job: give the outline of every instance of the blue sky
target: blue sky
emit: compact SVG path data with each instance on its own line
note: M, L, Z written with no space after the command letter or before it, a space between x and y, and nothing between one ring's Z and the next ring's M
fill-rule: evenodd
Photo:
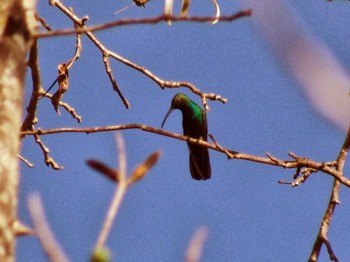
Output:
M181 261L193 232L200 226L208 227L208 235L201 261L304 261L308 258L329 198L333 179L320 173L311 176L306 183L296 188L278 184L277 180L291 180L295 171L238 160L229 160L222 154L210 150L212 179L205 181L194 181L189 174L187 146L184 142L136 130L121 131L125 140L129 173L153 151L162 150L162 156L158 163L145 178L129 189L107 242L115 261ZM253 17L216 25L188 23L128 26L94 33L106 47L126 58L145 67L164 80L189 81L202 91L217 93L228 99L227 105L214 101L209 101L208 130L221 145L237 151L263 156L268 153L286 160L290 151L317 161L330 161L335 159L344 140L345 130L323 116L311 105L300 84L292 75L254 19L254 15L259 16L259 7L254 8L254 2L231 1L218 1L223 14L230 14L250 6L253 10ZM72 261L87 261L98 235L114 191L115 185L88 168L84 162L88 159L98 159L114 167L118 164L114 133L94 134L59 134L42 137L56 161L65 168L61 171L55 171L45 165L42 153L31 137L25 137L22 146L22 155L36 165L31 169L21 164L19 216L27 224L31 224L26 205L26 197L32 192L41 193L48 220L58 240ZM162 90L147 77L116 61L111 61L112 70L123 93L132 105L127 111L112 88L104 69L101 52L84 36L81 58L70 69L70 87L63 100L73 106L84 120L80 125L62 109L59 117L48 100L41 101L38 114L40 128L105 126L127 123L142 123L159 128L173 97L178 92L184 92L199 104L200 99L184 88ZM348 72L350 65L349 41L350 33L347 1L288 1L288 5L298 17L296 23L321 41ZM153 0L144 8L132 8L114 17L113 12L129 4L126 0L115 1L64 1L80 16L89 15L91 25L121 18L154 16L163 13L163 1ZM39 40L39 55L43 85L47 88L55 78L57 64L68 60L73 55L75 40L73 35ZM349 228L345 222L350 214L348 189L342 188L340 198L342 204L337 207L330 229L329 238L339 259L345 262L350 256ZM18 240L17 261L47 261L36 238L25 237ZM38 1L39 14L55 29L68 28L72 26L67 17L43 1ZM213 9L211 1L191 1L190 15L212 15ZM170 115L165 126L166 130L182 133L181 114L176 110ZM25 102L30 98L31 85L28 77ZM324 247L319 261L329 261ZM178 0L174 13L180 12ZM347 163L346 176L350 171ZM271 13L279 11L272 8Z

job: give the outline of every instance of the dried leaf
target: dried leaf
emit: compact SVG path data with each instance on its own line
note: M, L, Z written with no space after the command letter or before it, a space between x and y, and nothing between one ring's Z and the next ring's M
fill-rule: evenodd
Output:
M218 4L216 0L212 0L214 6L216 10L215 18L211 23L211 24L215 24L219 21L220 15L220 9Z
M189 9L190 1L191 0L183 0L182 3L181 12L180 16L183 17L185 17L187 14Z
M134 183L143 178L150 169L155 165L159 158L161 154L160 151L155 151L157 152L152 153L144 162L137 167L136 167L128 181L128 183L129 185Z
M68 69L67 64L63 63L58 65L58 78L59 90L64 93L64 92L68 90Z
M63 63L58 65L58 77L57 79L59 86L58 90L55 93L51 98L51 103L53 104L55 111L59 114L60 114L59 109L59 103L61 100L63 96L63 95L68 89L69 80L68 75L68 69L67 64Z
M173 0L165 0L165 6L164 13L166 22L170 25L171 25L171 21L170 17L172 16L173 6Z
M119 180L118 172L115 170L109 167L105 164L98 160L91 159L86 161L87 165L91 168L103 175L114 182L118 182Z

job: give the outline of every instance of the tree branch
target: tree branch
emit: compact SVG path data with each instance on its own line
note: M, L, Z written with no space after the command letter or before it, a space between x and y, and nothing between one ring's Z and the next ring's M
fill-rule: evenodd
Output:
M33 221L36 236L38 237L43 249L50 261L55 262L67 262L70 260L66 256L63 250L59 244L56 240L50 228L45 215L43 206L39 195L33 194L28 197L27 203L30 214Z
M149 170L155 165L158 160L160 156L160 152L155 152L148 157L144 162L137 167L135 169L130 176L127 176L126 155L124 141L121 135L117 133L116 138L118 153L118 170L114 170L101 162L97 160L88 160L87 164L92 168L113 181L116 182L116 186L114 194L109 208L106 215L102 228L100 232L93 251L92 257L95 257L100 251L105 250L105 245L108 236L110 232L114 221L117 215L123 199L129 187L130 186L144 177Z
M330 260L337 262L339 261L335 254L327 237L330 225L331 220L335 210L336 205L340 204L339 198L340 184L340 179L335 178L333 185L332 191L329 202L321 223L317 237L314 244L309 258L309 262L316 262L320 254L323 243L326 245ZM350 144L350 125L349 125L346 137L338 155L336 162L336 171L339 178L345 178L343 173L345 161L347 156L349 152Z
M19 134L22 115L22 107L24 90L26 63L26 55L33 41L32 35L34 34L36 22L34 17L35 1L4 0L0 2L0 91L0 174L0 261L14 261L15 257L15 249L16 231L13 225L17 220L18 189L19 181L19 164L18 157L20 142Z
M56 35L74 34L81 33L85 33L88 38L101 50L103 57L107 74L112 84L114 90L118 93L126 108L129 108L129 103L120 90L111 73L108 60L109 56L134 69L142 73L158 84L160 88L174 88L185 87L195 94L200 95L205 110L210 110L206 100L218 100L225 104L228 100L218 95L211 93L203 93L192 84L184 81L166 81L159 78L143 66L138 65L113 52L108 49L96 38L92 32L95 31L118 26L136 24L153 24L167 19L171 19L174 21L183 21L204 22L213 21L214 17L170 17L166 15L162 15L157 17L140 19L131 19L115 21L94 27L85 27L84 22L89 18L86 16L81 19L75 15L71 9L65 6L58 0L51 0L49 4L56 6L74 22L76 26L74 30L64 31ZM249 16L252 14L252 10L245 10L229 16L220 17L219 21L232 21L239 18ZM46 34L50 35L52 31L43 33L42 37Z
M85 128L65 128L49 129L45 130L39 129L32 131L21 132L21 135L44 135L62 133L87 133L106 132L119 130L138 129L142 131L153 133L200 145L224 154L230 159L239 159L270 165L291 169L311 168L328 174L335 178L336 180L350 188L350 180L343 176L336 170L333 167L335 162L318 162L308 159L310 158L299 157L292 153L288 153L294 160L282 160L267 154L267 157L263 157L239 152L223 147L216 141L213 144L206 141L185 136L149 126L135 123L133 124L126 124L110 126Z
M71 34L82 33L93 32L121 26L133 25L156 24L170 19L171 21L178 22L197 22L201 23L206 22L211 22L217 18L209 16L175 16L161 15L155 17L136 19L126 19L118 20L98 25L88 27L84 27L77 29L65 29L46 32L39 33L35 36L38 38L44 38L56 36L73 35ZM248 9L226 16L220 16L219 21L222 22L231 22L239 18L248 17L252 15L252 9ZM51 5L59 6L59 1L51 1ZM68 15L68 11L64 13Z

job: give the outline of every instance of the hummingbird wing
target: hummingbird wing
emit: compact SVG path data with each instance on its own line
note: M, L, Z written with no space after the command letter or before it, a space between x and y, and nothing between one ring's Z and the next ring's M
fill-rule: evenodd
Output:
M189 159L190 171L192 178L196 179L197 180L205 180L210 178L211 176L211 169L209 157L209 153L207 148L197 145L192 144L188 144L188 146L190 153ZM205 111L202 111L203 123L200 127L202 129L201 132L201 136L197 138L200 138L204 140L207 141L207 122L206 115Z

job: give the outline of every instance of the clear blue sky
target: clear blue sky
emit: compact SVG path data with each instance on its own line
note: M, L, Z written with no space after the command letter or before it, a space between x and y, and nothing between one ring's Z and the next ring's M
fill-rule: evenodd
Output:
M128 191L107 243L113 254L113 261L182 261L189 241L194 231L200 226L207 226L209 233L201 261L307 261L329 198L332 180L329 176L320 173L312 176L306 183L296 188L278 184L277 180L291 180L295 171L236 160L229 160L222 154L211 151L212 180L194 181L189 175L187 146L184 142L135 130L121 132L125 140L129 172L155 150L162 150L162 156L159 162L146 177ZM292 78L253 23L253 18L245 18L229 23L208 24L180 23L121 27L98 32L96 36L109 48L128 59L145 67L164 80L189 81L205 92L213 92L228 98L228 104L209 101L211 111L207 113L209 133L213 134L221 145L237 151L264 156L268 152L285 160L289 151L321 162L335 159L343 142L345 132L317 113L304 95L296 81ZM88 168L84 162L88 159L99 159L116 168L117 159L114 133L94 134L64 134L44 136L43 140L50 149L51 155L65 170L55 171L45 165L42 153L31 137L24 138L21 154L36 165L31 169L21 164L19 216L27 224L31 224L26 205L26 197L32 192L41 193L48 220L58 240L72 261L87 261L102 225L115 185ZM123 93L132 105L127 111L113 89L105 72L100 51L84 36L82 55L70 70L70 89L63 98L84 118L80 125L61 108L61 117L56 114L49 101L42 101L38 109L39 128L104 126L126 123L142 123L159 128L173 97L178 92L184 92L199 104L199 99L184 88L162 90L148 78L116 61L111 61L113 72ZM350 67L348 1L288 1L305 26L326 44L347 71ZM125 0L115 1L64 1L73 8L78 16L90 16L89 25L129 17L147 17L162 14L163 0L151 0L146 8L132 8L115 17L111 13L131 3ZM39 40L40 60L43 85L47 88L55 78L57 64L68 60L74 52L75 38L70 36ZM350 232L347 221L350 215L349 190L342 187L340 199L343 204L337 207L330 229L329 238L340 261L350 260ZM18 240L17 261L47 261L36 238L25 237ZM44 1L38 1L39 14L55 29L70 28L72 24L67 17ZM190 15L212 15L213 7L209 1L192 1ZM176 110L168 119L164 129L182 134L181 114ZM243 9L236 1L218 1L224 14L230 14ZM28 79L26 91L26 103L30 97L31 85ZM319 261L329 261L324 247ZM174 14L179 12L179 3L176 3ZM346 174L350 171L347 163Z

